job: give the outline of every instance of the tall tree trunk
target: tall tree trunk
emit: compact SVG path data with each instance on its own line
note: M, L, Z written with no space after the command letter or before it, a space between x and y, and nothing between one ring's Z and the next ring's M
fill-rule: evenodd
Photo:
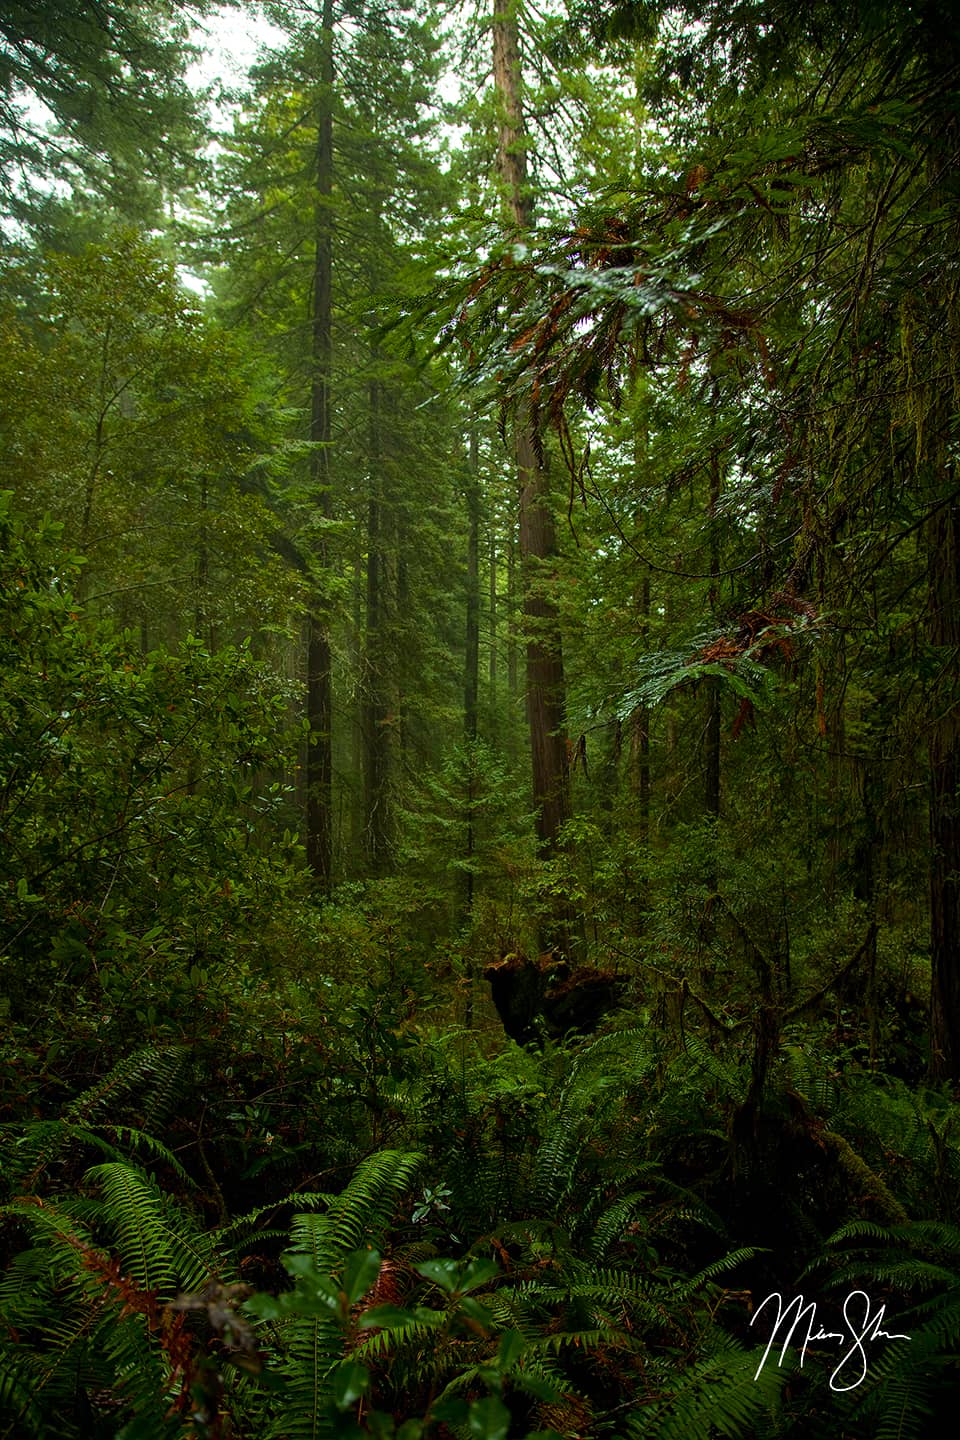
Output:
M396 513L395 539L396 571L395 598L395 614L401 617L410 616L411 592L408 557L411 543L411 531L399 506ZM395 751L399 770L405 773L408 756L408 730L406 714L406 697L408 682L408 670L400 653L395 666L396 679L392 709L394 717L393 731L395 739Z
M475 740L478 733L480 584L479 559L481 504L480 496L478 438L475 428L471 431L466 498L468 524L464 696L464 732L468 740Z
M195 576L194 632L212 651L214 647L213 638L213 628L209 613L209 535L208 526L209 500L207 479L205 474L201 481L200 494L200 518Z
M547 500L547 479L530 416L520 415L514 430L519 492L521 578L527 643L526 666L526 702L532 761L533 796L537 812L537 832L545 852L557 847L559 828L571 815L569 772L565 725L565 696L562 649L557 608L551 592L551 573L556 550L553 520ZM526 133L520 98L520 59L515 0L493 0L493 71L499 111L498 166L508 212L518 232L525 233L532 228L533 212L526 163Z
M929 735L930 918L931 951L930 1068L933 1080L960 1083L960 680L960 504L956 497L956 467L950 444L955 435L954 419L960 406L960 386L957 381L960 346L960 310L955 283L944 285L939 276L927 298L937 338L929 358L934 413L925 420L925 434L936 437L931 469L936 506L928 520L926 537L931 647L940 658L942 678ZM951 219L945 235L945 254L955 253L960 242L960 214L955 187L956 157L960 149L960 118L954 103L947 126L932 147L928 162L932 204L949 208ZM953 91L960 52L954 14L944 4L928 3L919 7L929 70Z
M556 605L550 592L549 564L555 553L553 518L544 500L543 479L534 451L532 434L525 427L516 434L520 487L520 546L522 566L523 608L527 638L526 657L526 701L532 763L533 792L537 811L537 834L546 851L556 848L560 827L571 815L568 757L565 730L565 692L561 642Z
M507 603L507 669L508 691L512 703L519 692L517 630L517 610L516 545L515 526L511 524L507 538L507 549L506 553L507 571L506 597Z
M316 201L314 270L311 298L311 486L313 499L325 520L333 517L329 450L332 436L331 368L332 359L333 105L333 0L323 0L321 62L315 188ZM322 888L329 888L332 874L332 701L330 619L327 602L317 594L309 610L307 650L307 716L309 727L306 763L307 800L306 847L308 865ZM326 540L322 538L316 560L322 570L329 564Z
M498 641L497 626L498 620L497 567L497 515L491 508L488 559L488 631L489 635L488 672L490 703L490 723L489 734L492 741L496 740L500 727L497 695L498 681Z
M960 504L953 500L937 509L929 522L927 540L931 646L941 659L945 693L937 697L935 716L929 734L930 789L929 793L931 946L931 1073L934 1080L960 1081L960 708L955 677L960 656Z
M363 707L365 843L369 873L375 876L383 872L389 849L389 823L387 811L387 787L389 764L387 707L384 695L386 681L383 636L383 596L380 486L382 469L379 383L374 379L369 386L370 421L370 494L368 502L365 634L366 638L363 680Z
M639 806L639 835L644 844L649 838L651 791L650 756L650 708L646 703L635 706L631 714L631 756L635 777L635 785ZM646 569L641 580L639 596L639 628L645 649L648 643L651 600L650 570Z
M365 819L363 794L364 750L363 719L360 705L351 707L350 743L350 809L349 826L351 865L350 874L363 874L364 830ZM366 588L366 568L362 533L357 529L356 548L352 564L350 659L353 674L357 677L357 686L362 689L364 668L364 636Z
M478 434L475 426L471 428L468 464L466 497L468 522L464 690L464 733L467 746L467 821L463 852L465 867L459 882L458 900L462 925L468 926L472 917L475 887L473 869L476 840L474 818L476 755L472 753L478 734L479 707L480 553L481 492L480 487ZM469 950L464 956L466 988L464 1023L469 1028L474 1022L475 961Z
M707 816L716 821L720 814L721 782L721 683L719 677L711 677L707 687L707 716L705 734L704 801ZM715 452L710 461L709 518L710 535L709 544L710 583L708 596L711 617L716 623L719 613L719 595L720 559L717 524L717 514L721 485L719 457ZM716 889L716 875L714 870L709 881L711 889Z

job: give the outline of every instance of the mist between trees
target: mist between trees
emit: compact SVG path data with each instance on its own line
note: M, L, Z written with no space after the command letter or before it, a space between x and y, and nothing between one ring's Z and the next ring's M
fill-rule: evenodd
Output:
M937 0L723 4L584 0L236 5L100 0L91 5L6 7L0 18L0 1125L0 1437L60 1440L392 1436L400 1440L682 1440L925 1436L946 1433L957 1403L960 1014L960 635L958 45L951 9ZM816 1303L792 1329L769 1313L772 1294Z

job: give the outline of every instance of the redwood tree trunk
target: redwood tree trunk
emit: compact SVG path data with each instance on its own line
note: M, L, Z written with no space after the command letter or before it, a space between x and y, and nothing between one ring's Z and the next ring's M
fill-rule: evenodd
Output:
M316 227L311 309L311 405L310 410L311 478L314 501L325 519L332 518L333 508L330 482L332 321L332 220L331 201L333 186L333 0L324 0L322 18L323 33L316 161ZM322 888L329 888L332 872L332 706L330 620L327 603L317 594L308 615L307 666L307 715L309 726L306 762L306 849L308 865ZM329 563L326 542L321 540L316 562L322 571Z
M960 707L956 690L956 674L960 652L960 505L954 501L939 508L930 520L927 538L932 647L942 660L943 692L937 698L936 712L929 736L930 789L929 794L930 858L931 1009L930 1020L932 1078L939 1081L960 1082Z
M533 450L532 435L521 428L516 437L520 499L520 540L523 607L526 635L526 705L531 748L533 792L537 808L537 835L546 850L556 847L559 828L571 816L568 753L565 729L565 691L561 640L556 606L551 593L551 561L555 553L553 518L544 501L543 477Z
M480 585L479 558L481 507L478 440L475 427L471 434L466 498L468 525L464 694L464 732L468 740L476 740L478 732L479 688Z
M532 757L532 780L539 838L546 852L557 846L559 828L571 815L568 755L565 731L565 698L562 649L558 612L551 591L553 562L556 550L553 520L547 502L547 477L539 455L533 423L522 415L514 428L519 494L521 579L527 644L526 665L526 705ZM499 110L498 167L508 211L518 232L530 231L533 215L526 163L526 133L520 100L520 62L515 0L493 0L493 69Z
M960 401L956 360L960 326L956 285L943 286L938 278L927 298L938 340L930 357L935 414L926 420L927 433L938 438L932 466L935 499L947 498L931 514L926 533L931 645L940 662L941 676L929 738L930 913L931 960L930 1067L932 1079L960 1084L960 679L960 504L956 497L956 464L949 451ZM955 253L960 239L960 215L955 186L956 156L960 147L960 120L954 105L944 131L932 142L928 168L931 184L930 202L950 209L951 219L945 233L945 253ZM954 90L956 69L960 58L955 19L949 6L929 2L919 7L927 61L934 77Z
M707 687L707 720L705 734L705 813L714 821L719 818L721 798L721 685L719 677L711 677ZM714 452L710 466L709 513L710 537L710 569L709 604L712 621L717 624L719 615L719 593L720 559L717 526L717 509L720 497L721 481L719 457ZM715 872L710 878L710 888L715 890L717 882Z
M635 786L639 804L639 831L641 840L645 843L649 840L651 798L650 747L650 730L651 714L649 706L643 704L635 707L631 716L631 749L636 777ZM639 598L639 627L645 650L648 644L651 603L651 583L649 570L645 570L641 582Z
M383 619L383 593L380 480L382 464L380 430L380 394L378 382L374 379L369 386L371 492L368 500L365 641L363 688L363 712L365 844L369 874L382 874L389 851L389 829L387 788L389 764Z

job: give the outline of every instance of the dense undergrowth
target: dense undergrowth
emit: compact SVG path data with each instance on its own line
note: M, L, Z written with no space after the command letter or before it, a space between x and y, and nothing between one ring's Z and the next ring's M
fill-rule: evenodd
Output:
M84 628L51 539L5 515L3 661L5 1025L0 1093L3 1151L0 1308L0 1435L55 1440L192 1436L608 1437L924 1436L944 1429L957 1397L960 1162L955 1098L919 1083L925 1056L909 1007L917 963L908 925L879 927L853 904L798 926L787 944L770 871L742 860L728 830L693 828L660 855L620 830L582 823L567 857L542 866L515 846L460 934L444 924L443 891L411 875L375 885L351 884L320 905L305 887L292 841L264 846L264 818L285 802L261 780L277 709L260 667L242 652L141 655L126 636ZM587 958L615 973L620 1004L592 1032L508 1042L478 972L510 935L530 946L542 897L561 889L580 898ZM750 1323L771 1293L816 1299L826 1339L765 1349L774 1322Z
M784 1043L752 1100L750 1054L627 1016L598 1036L527 1051L454 1026L389 1023L389 991L334 995L322 985L299 987L295 1007L251 1018L260 1001L249 997L206 1041L160 1041L124 1055L80 1095L17 1033L6 1042L2 1430L8 1436L299 1435L921 1436L944 1424L956 1396L958 1108L947 1096L837 1058L812 1038ZM798 1336L779 1367L779 1342L758 1375L763 1346L750 1317L771 1291L817 1299L823 1328L836 1331L845 1296L864 1290L874 1311L886 1305L885 1331L911 1337L867 1344L862 1375L852 1357L838 1378L838 1342L812 1344L800 1365ZM66 1053L68 1073L96 1067L96 1052Z
M950 1432L960 1398L960 584L957 23L942 0L734 4L695 0L459 5L101 0L91 6L5 5L0 20L0 725L0 1440L922 1440ZM278 35L236 87L189 80L198 20L228 15L249 41L267 13Z

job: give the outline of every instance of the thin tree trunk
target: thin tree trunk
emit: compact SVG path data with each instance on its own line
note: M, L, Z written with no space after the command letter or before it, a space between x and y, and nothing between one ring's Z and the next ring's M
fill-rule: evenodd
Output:
M507 586L506 590L507 608L507 665L508 693L513 701L519 693L517 630L516 616L517 610L516 539L514 526L511 525L507 540Z
M322 51L316 161L316 235L311 307L311 486L315 502L325 520L333 515L329 451L332 435L331 369L332 357L332 285L333 97L333 0L324 0L322 16ZM329 888L332 875L332 700L330 619L326 602L316 595L308 617L307 672L307 715L309 726L306 763L307 800L306 847L308 865L322 888ZM326 540L321 540L317 562L322 569L329 564Z
M938 697L937 712L929 734L930 923L931 945L931 1076L936 1081L960 1082L960 716L955 677L960 656L960 506L954 501L936 510L929 523L927 540L931 646L941 658L946 694Z
M533 795L537 813L537 833L545 852L557 848L560 827L571 814L569 773L565 726L565 697L562 648L557 608L551 592L552 567L556 551L554 527L547 500L547 479L531 417L521 415L514 428L519 494L521 576L527 645L526 666L526 700L532 762ZM498 166L508 212L518 232L525 233L532 228L533 212L526 165L526 133L520 101L520 62L515 0L493 0L493 71L499 109Z
M382 873L389 850L389 830L387 791L389 760L383 643L383 605L380 479L381 472L380 395L378 382L374 379L369 386L371 491L368 502L365 634L366 638L363 683L364 795L365 840L369 872L375 876Z
M209 545L208 522L209 499L206 475L201 482L200 507L200 520L195 579L195 598L194 631L212 651L213 647L212 626L209 622Z
M480 578L479 565L481 504L478 437L475 425L471 430L466 499L468 520L464 697L464 734L469 747L478 735L479 683ZM471 753L468 757L467 821L464 845L465 868L460 885L459 900L462 924L469 925L473 911L475 886L473 868L476 840L474 823L475 781L475 758ZM466 994L464 1020L468 1028L472 1025L474 1014L475 963L469 952L465 957Z
M641 840L646 843L649 838L651 795L650 752L650 706L640 703L631 713L631 752L635 769L637 794L639 810L639 828ZM648 642L651 596L650 571L646 570L642 578L639 598L640 632L645 648Z
M480 585L479 566L480 520L480 493L478 439L475 427L471 433L466 497L468 524L464 696L464 732L468 740L475 740L478 734Z
M930 1067L932 1080L960 1083L960 680L960 505L956 498L955 462L948 447L959 402L956 359L960 335L960 314L955 283L944 287L936 284L927 301L944 341L937 345L939 364L930 355L931 373L950 378L934 382L933 414L926 418L926 434L938 436L931 467L936 505L927 524L926 542L931 646L941 662L942 683L934 700L936 708L929 734L930 917L931 960ZM955 157L960 146L960 119L954 106L946 129L929 157L928 174L932 183L931 203L949 207L952 217L948 232L947 253L955 252L960 239L960 216L954 183ZM955 24L943 5L929 4L920 7L922 31L932 72L942 77L955 74L960 55Z
M531 434L525 428L517 436L517 457L521 488L520 511L520 542L523 588L523 611L527 636L526 659L526 701L531 750L534 801L537 807L536 829L545 851L556 849L560 827L571 815L568 757L565 730L565 694L562 652L556 607L549 589L551 576L546 572L555 551L553 518L543 499L543 477L534 452Z
M362 873L362 859L364 847L364 805L362 789L364 769L364 743L361 704L351 706L351 726L350 849L353 865L357 874ZM361 535L358 529L357 546L352 565L352 612L350 646L352 668L358 691L362 692L364 659L364 613L366 590L366 570Z
M719 677L713 677L708 680L707 695L707 718L705 736L705 809L709 819L718 820L720 813L721 791L721 683ZM714 453L710 466L709 516L710 536L709 544L710 566L709 605L712 619L717 620L719 609L719 588L720 562L716 518L721 486L719 457ZM716 873L710 876L711 889L716 887Z
M410 533L403 514L398 509L395 529L396 559L395 613L403 618L410 614L410 584L408 558L410 543ZM392 708L395 719L393 727L398 767L403 772L407 766L408 736L406 714L406 699L408 672L401 653L397 658L396 672L395 698Z
M497 633L498 613L497 580L497 545L496 516L491 512L490 521L488 579L488 617L489 635L488 674L490 698L491 739L495 738L499 727L499 716L497 700L498 672L498 637Z

